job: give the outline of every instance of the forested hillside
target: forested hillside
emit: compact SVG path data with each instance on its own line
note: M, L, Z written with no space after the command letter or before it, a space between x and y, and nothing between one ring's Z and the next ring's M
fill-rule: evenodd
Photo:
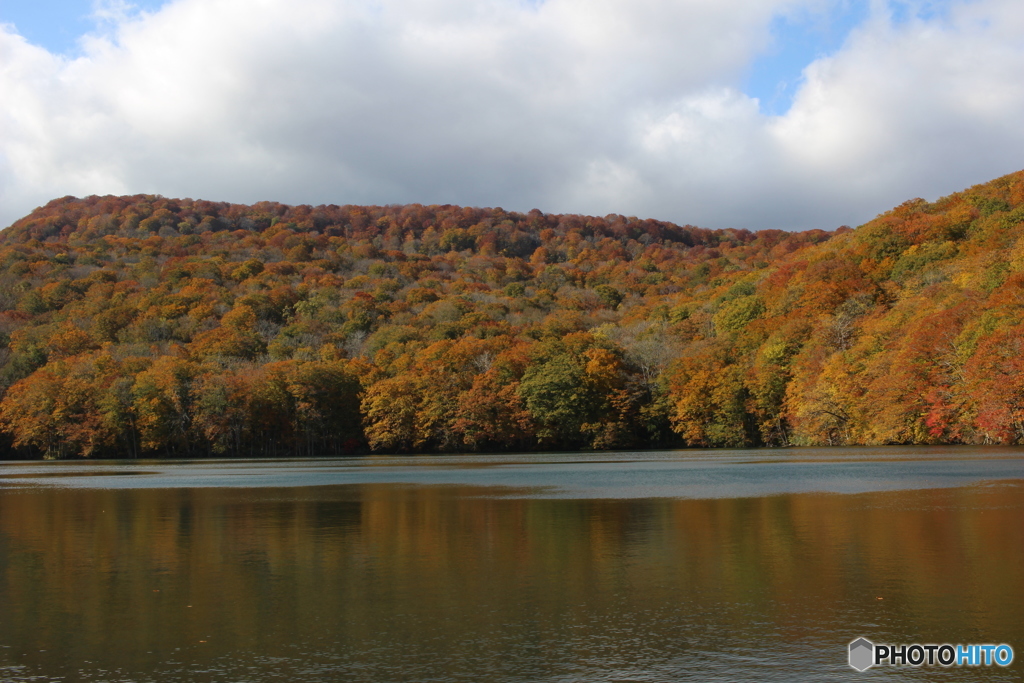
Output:
M247 206L146 196L57 199L0 233L0 425L7 440L0 457L95 457L325 455L341 453L887 443L1020 443L1024 434L1024 182L1024 171L937 201L912 200L859 228L808 232L709 230L614 215L603 218L443 206Z

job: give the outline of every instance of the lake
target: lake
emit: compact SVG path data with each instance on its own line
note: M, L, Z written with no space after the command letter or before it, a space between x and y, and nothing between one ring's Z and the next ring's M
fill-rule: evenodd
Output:
M991 447L738 450L478 456L363 457L343 460L0 462L0 681L716 681L951 680L1021 681L1024 671L1024 449ZM877 667L859 674L847 665L847 643L862 636L876 643L1008 643L1017 655L1007 668Z

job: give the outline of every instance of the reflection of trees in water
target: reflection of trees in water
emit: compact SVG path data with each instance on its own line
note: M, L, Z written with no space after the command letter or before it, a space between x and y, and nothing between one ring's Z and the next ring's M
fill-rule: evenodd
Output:
M981 632L1003 641L1021 633L1015 607L1024 597L1024 531L1020 524L1024 491L1012 486L851 495L809 494L722 500L548 500L487 497L493 489L378 485L300 489L58 490L5 491L0 497L0 600L5 606L0 641L26 648L116 658L121 667L144 669L168 650L209 637L210 657L245 650L288 656L298 644L316 642L374 663L383 644L466 663L466 651L570 637L584 659L617 638L615 629L634 629L668 649L682 627L800 639L846 625L853 616L886 629L913 627L936 638L976 641ZM531 653L553 667L565 649Z

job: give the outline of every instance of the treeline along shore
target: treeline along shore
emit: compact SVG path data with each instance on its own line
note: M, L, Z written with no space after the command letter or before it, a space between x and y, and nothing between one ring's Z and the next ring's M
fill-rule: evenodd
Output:
M1022 443L1024 428L1024 171L930 203L913 199L858 228L808 232L711 230L616 215L595 217L445 206L290 206L265 202L248 206L152 196L65 198L53 201L0 232L0 458L274 456L374 453L933 443Z

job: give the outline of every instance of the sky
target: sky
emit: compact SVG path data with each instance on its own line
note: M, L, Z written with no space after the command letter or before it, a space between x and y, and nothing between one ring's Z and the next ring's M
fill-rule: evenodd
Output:
M933 199L1024 168L1024 4L1018 0L165 0L0 0L0 227L58 196L145 193L247 203L266 200L295 204L453 204L593 215L619 214L718 228L798 230L858 225L912 197Z

